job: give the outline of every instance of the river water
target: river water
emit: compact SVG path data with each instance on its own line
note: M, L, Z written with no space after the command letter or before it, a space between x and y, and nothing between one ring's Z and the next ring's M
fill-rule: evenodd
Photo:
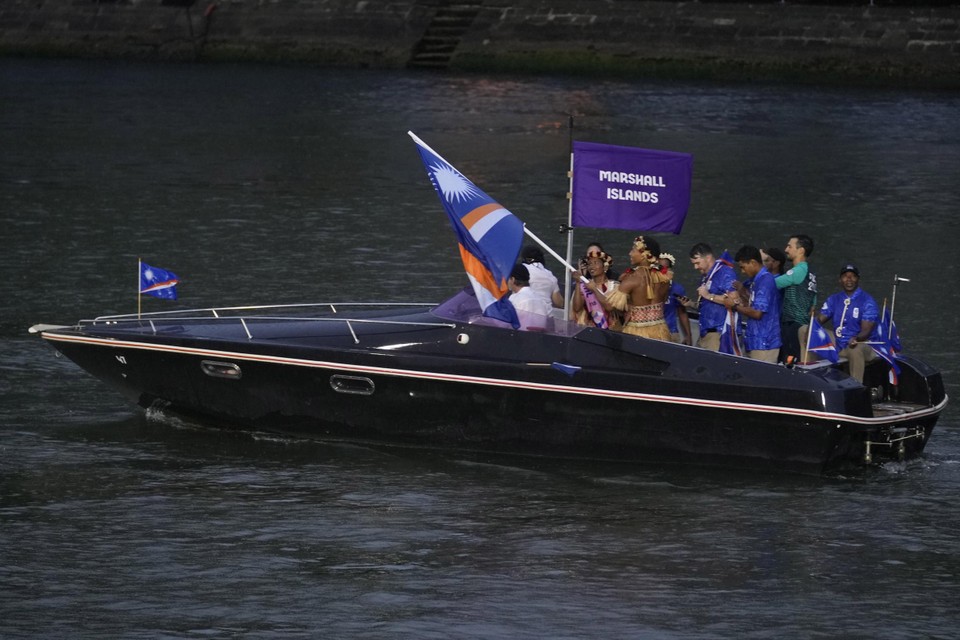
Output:
M0 60L0 637L125 638L953 638L960 623L960 411L949 405L922 459L878 467L852 477L807 478L672 467L637 467L372 449L222 431L144 413L27 334L28 326L136 310L136 258L175 271L182 280L178 302L144 299L144 309L341 300L438 301L466 283L449 227L406 130L412 130L563 253L570 113L576 139L690 152L695 157L693 205L682 235L659 239L680 258L679 280L690 289L696 279L684 256L697 240L734 251L742 244L783 246L792 232L813 235L822 291L831 292L844 260L860 264L863 286L879 300L890 295L894 274L911 279L898 289L896 313L905 348L942 369L952 398L958 394L957 243L960 233L960 95L779 86L474 76L295 68ZM599 238L625 266L630 232L577 230L577 245Z

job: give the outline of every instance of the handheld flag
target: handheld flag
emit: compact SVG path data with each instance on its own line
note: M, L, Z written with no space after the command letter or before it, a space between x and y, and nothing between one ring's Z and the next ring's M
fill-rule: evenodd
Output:
M888 313L885 302L877 330L880 339L879 344L870 345L878 356L885 360L890 365L889 378L892 385L898 385L900 369L896 362L897 353L901 352L901 344L896 326L893 322L892 313Z
M880 344L870 344L869 346L874 350L876 354L884 360L890 365L889 378L890 382L895 385L898 384L898 377L901 371L899 367L896 363L896 358L889 344L885 342Z
M739 335L736 330L739 323L739 316L740 314L728 309L726 317L720 335L720 352L739 356L743 355L743 350Z
M571 210L571 222L573 226L680 233L690 204L693 158L690 154L595 143L575 141L573 145L573 178Z
M154 267L140 261L139 266L139 293L153 296L158 298L167 299L177 299L176 285L179 281L176 275L170 272L160 268Z
M825 330L814 316L810 322L807 351L815 352L820 356L825 358L835 364L839 361L839 355L833 342L831 341L829 333Z
M507 280L519 254L524 232L523 223L510 212L491 198L411 132L407 132L416 143L427 173L441 200L458 240L463 265L485 316L510 323L514 328L520 328L520 323L513 305L503 297L507 292Z
M901 351L902 349L898 331L892 317L884 305L881 319L878 325L878 332L882 341L889 347L891 353L895 355Z

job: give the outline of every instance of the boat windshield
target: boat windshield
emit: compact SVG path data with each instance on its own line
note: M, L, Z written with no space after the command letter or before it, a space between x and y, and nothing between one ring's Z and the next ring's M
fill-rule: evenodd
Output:
M440 318L469 324L495 327L512 330L511 324L483 316L477 299L471 287L466 287L433 309L432 314ZM587 328L559 318L546 318L545 326L535 330L542 332L565 336L572 336ZM562 310L557 310L558 314L562 314Z

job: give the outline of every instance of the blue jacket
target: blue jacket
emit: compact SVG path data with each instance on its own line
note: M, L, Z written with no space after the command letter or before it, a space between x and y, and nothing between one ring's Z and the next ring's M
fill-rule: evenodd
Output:
M763 266L756 276L745 283L750 289L750 307L763 312L763 316L759 320L748 317L745 335L745 347L748 351L778 349L782 345L780 324L781 306L781 300L774 276Z
M724 305L712 302L705 298L701 298L699 305L699 324L701 338L711 329L721 331L726 318L727 311ZM734 271L731 267L718 261L710 272L700 282L707 285L709 293L720 296L733 290L732 283L736 280Z
M686 297L685 288L680 283L672 282L668 297L664 305L664 319L671 333L679 333L678 318L678 312L677 308L681 304L676 300L676 296Z
M877 323L879 319L879 307L871 296L858 287L849 298L850 302L849 307L844 315L845 300L849 299L844 291L835 293L828 298L821 307L820 312L830 318L836 339L836 347L838 351L844 349L852 338L860 333L863 320ZM877 324L875 324L868 340L875 341L880 341Z

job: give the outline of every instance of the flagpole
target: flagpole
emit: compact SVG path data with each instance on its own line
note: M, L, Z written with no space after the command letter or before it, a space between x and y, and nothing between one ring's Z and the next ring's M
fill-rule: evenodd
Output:
M537 243L570 271L575 271L574 267L564 258L562 257L524 225L523 229L525 234ZM581 274L580 277L582 281L587 282L587 278Z
M142 301L141 288L142 260L143 259L138 257L137 284L137 291L138 321L140 320L141 316L141 305Z
M891 327L893 323L894 310L897 290L899 282L908 282L911 280L904 278L902 278L895 274L894 279L892 295L891 303L890 322Z
M571 263L573 258L573 245L574 229L572 225L572 203L574 183L573 166L574 161L573 144L574 115L570 113L569 120L569 164L568 179L569 191L567 195L568 203L568 219L566 227L567 237L567 249L566 254L568 263ZM570 318L570 309L572 293L570 279L568 275L564 279L564 320Z

